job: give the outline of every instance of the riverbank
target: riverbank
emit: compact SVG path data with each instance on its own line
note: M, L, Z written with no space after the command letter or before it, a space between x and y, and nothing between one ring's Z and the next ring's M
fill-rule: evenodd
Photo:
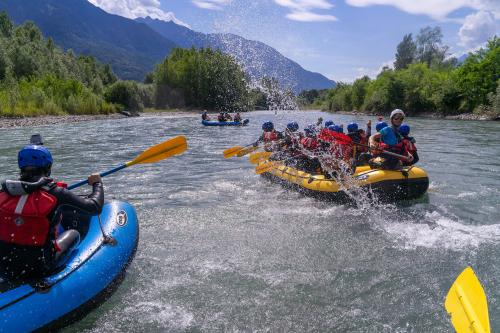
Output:
M52 125L88 121L101 120L118 119L127 118L127 115L119 113L112 113L114 114L86 115L73 115L51 116L23 117L16 118L4 117L0 117L0 129L11 128L47 126ZM159 116L176 118L177 117L198 115L200 111L190 110L180 110L176 109L172 110L155 110L151 109L139 114L140 117L155 116Z
M500 120L500 116L493 116L481 115L473 113L466 113L462 114L445 116L435 113L427 113L423 112L425 113L421 113L414 115L410 115L410 117L418 117L434 119L460 120L472 120L476 121L478 120L483 121L487 120L496 121ZM303 111L322 111L334 114L352 115L377 116L377 114L366 113L362 112L348 111L343 111L333 112L321 110L308 110ZM385 117L389 117L389 114L381 114Z

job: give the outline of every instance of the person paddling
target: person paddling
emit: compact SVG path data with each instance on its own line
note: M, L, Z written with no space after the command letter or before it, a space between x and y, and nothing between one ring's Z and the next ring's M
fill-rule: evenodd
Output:
M239 112L237 112L234 116L233 118L234 122L241 122L242 120L241 116Z
M85 197L81 197L71 192L65 188L65 184L55 182L50 177L53 159L49 150L41 144L41 137L38 144L30 144L23 147L18 154L18 165L20 169L20 180L5 180L1 182L0 201L0 277L10 280L40 277L49 273L59 266L65 257L79 242L80 236L78 231L71 229L58 233L63 216L59 210L65 206L79 209L91 215L100 214L104 203L104 194L102 181L99 174L93 174L88 177L88 184L92 186L93 192Z
M403 161L403 165L412 165L418 162L419 161L419 157L417 151L416 144L416 140L412 137L409 136L410 130L410 126L407 124L403 123L399 128L399 132L403 137L403 143L405 146L407 151L413 156L413 160L411 162Z
M202 120L207 121L211 120L210 119L206 110L204 110L204 112L202 114Z
M264 143L264 150L270 152L275 150L278 148L277 143L284 138L283 133L279 132L274 129L274 124L270 121L265 121L262 126L263 134L259 138L254 144L254 146L258 146L259 143L262 142Z
M405 146L402 141L403 137L399 132L399 128L404 120L405 116L404 112L399 109L395 109L390 114L391 125L383 128L377 133L371 136L369 140L370 146L373 148L385 150L401 155L406 156L409 163L413 160L413 156L407 151ZM386 154L382 153L376 158L370 160L370 165L375 168L394 169L398 169L402 164L399 158ZM380 140L380 144L376 142Z

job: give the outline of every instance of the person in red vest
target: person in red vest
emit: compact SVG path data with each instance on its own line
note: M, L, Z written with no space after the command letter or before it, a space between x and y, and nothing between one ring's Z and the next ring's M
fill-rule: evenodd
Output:
M85 197L78 196L65 188L65 184L54 182L50 177L53 160L50 151L40 143L27 145L18 152L18 163L21 173L19 180L6 180L1 182L0 201L0 277L9 280L24 279L44 276L52 271L61 264L65 257L79 242L80 236L77 230L70 229L57 234L63 217L59 210L65 206L74 207L92 215L99 214L102 210L104 202L104 193L101 178L97 173L88 177L88 182L93 188L92 194Z
M407 161L403 161L403 165L406 166L412 165L418 162L419 161L419 157L417 151L415 138L409 136L410 131L410 127L408 124L404 123L399 127L399 132L403 137L402 141L406 148L406 149L411 156L413 156L413 160L411 162Z
M316 133L317 128L314 124L310 124L304 128L304 132L305 136L300 139L299 144L300 151L303 153L300 159L297 163L297 167L302 170L309 173L317 174L321 174L322 172L321 164L317 156L321 153L321 146Z
M265 121L262 126L263 134L259 138L254 144L256 147L260 142L264 142L264 150L269 152L277 150L279 147L279 142L285 138L282 133L275 130L274 125L271 121Z

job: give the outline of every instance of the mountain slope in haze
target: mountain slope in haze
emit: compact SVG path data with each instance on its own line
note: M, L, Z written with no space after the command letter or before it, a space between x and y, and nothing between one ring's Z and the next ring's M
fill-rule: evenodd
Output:
M73 49L75 53L93 55L102 62L110 64L121 79L128 79L143 80L145 74L153 69L154 65L170 53L171 49L178 46L145 25L120 16L109 14L85 0L0 0L0 10L5 10L17 25L29 20L33 21L42 31L46 37L52 37L56 43L65 49Z
M282 85L286 87L290 87L296 93L303 90L332 88L335 84L335 82L318 73L311 72L304 69L297 63L287 58L271 47L261 42L249 40L233 34L205 34L191 30L183 26L173 23L147 17L135 19L137 21L146 24L166 38L183 47L209 47L213 49L219 49L223 52L233 55L242 66L252 79L259 80L265 76L276 77Z

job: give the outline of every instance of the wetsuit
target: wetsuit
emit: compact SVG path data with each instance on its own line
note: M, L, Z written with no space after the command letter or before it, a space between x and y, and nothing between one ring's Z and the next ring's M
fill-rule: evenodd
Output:
M45 238L45 243L38 245L30 245L20 244L3 239L0 240L0 276L4 278L11 279L37 277L45 275L50 272L57 263L56 260L59 256L57 251L60 251L59 241L64 241L65 239L57 238L57 228L63 217L58 214L58 209L64 206L69 206L83 211L91 215L99 214L102 210L104 203L104 192L102 183L94 183L92 193L85 197L79 196L60 186L48 179L39 188L35 188L26 192L32 194L36 192L45 192L50 197L56 200L56 202L46 216L41 218L40 221L47 219L49 222L48 231L48 235L37 235ZM11 193L7 184L10 181L3 181L0 193L0 197L4 199L13 198L17 197ZM5 201L0 204L0 231L7 228L3 221L9 214L8 210L1 206ZM35 183L14 181L26 188L27 188ZM64 238L67 231L60 237Z

